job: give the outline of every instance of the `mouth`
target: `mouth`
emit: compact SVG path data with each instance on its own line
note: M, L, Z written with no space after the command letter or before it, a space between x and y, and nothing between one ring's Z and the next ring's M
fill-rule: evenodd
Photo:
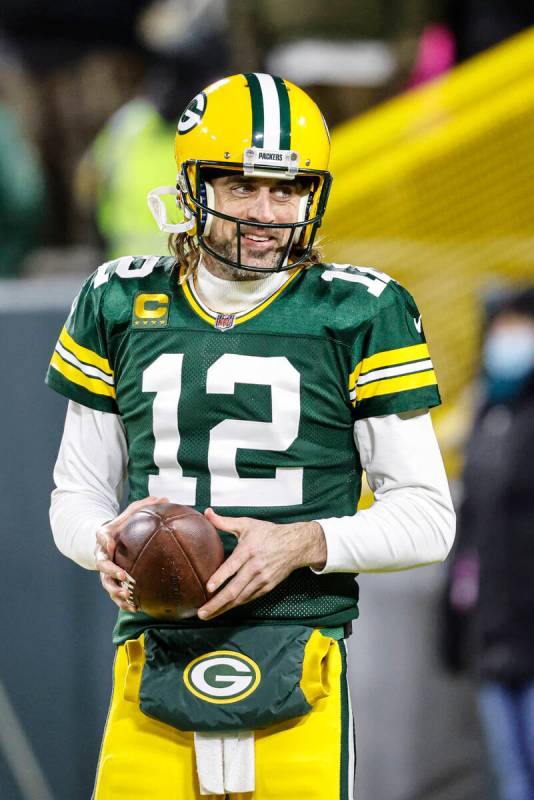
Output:
M241 232L241 237L242 243L245 243L249 247L256 250L265 250L277 244L277 241L274 237L263 231L254 230L256 231L250 231L246 233Z

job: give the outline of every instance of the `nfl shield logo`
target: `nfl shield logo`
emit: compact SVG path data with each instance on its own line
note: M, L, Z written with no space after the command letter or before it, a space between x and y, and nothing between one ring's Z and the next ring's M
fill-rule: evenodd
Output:
M231 314L218 314L215 321L215 328L222 331L231 329L234 325L235 315Z

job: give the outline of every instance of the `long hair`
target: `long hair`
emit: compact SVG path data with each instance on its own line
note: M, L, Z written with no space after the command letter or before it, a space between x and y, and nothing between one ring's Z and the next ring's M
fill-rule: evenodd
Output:
M175 258L178 266L184 268L181 278L179 279L181 283L185 282L196 270L200 261L201 249L196 237L192 237L185 233L174 233L169 236L168 243L169 251ZM308 268L322 262L323 258L319 247L313 247L310 252L308 258L299 266ZM295 244L291 249L290 258L298 259L303 252L303 248Z

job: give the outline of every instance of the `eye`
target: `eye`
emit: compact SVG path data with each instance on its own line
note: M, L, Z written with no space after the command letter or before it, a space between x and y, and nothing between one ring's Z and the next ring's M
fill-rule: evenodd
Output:
M246 183L235 183L231 188L232 193L237 196L249 196L254 190L253 185Z
M273 189L272 193L275 198L279 200L286 200L292 197L294 193L293 187L288 185L281 185Z

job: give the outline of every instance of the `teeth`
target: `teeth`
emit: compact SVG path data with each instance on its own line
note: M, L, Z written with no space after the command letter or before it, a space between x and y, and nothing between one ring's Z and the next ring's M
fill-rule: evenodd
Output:
M246 237L255 241L269 241L267 240L271 237L262 237L251 234L244 234Z

